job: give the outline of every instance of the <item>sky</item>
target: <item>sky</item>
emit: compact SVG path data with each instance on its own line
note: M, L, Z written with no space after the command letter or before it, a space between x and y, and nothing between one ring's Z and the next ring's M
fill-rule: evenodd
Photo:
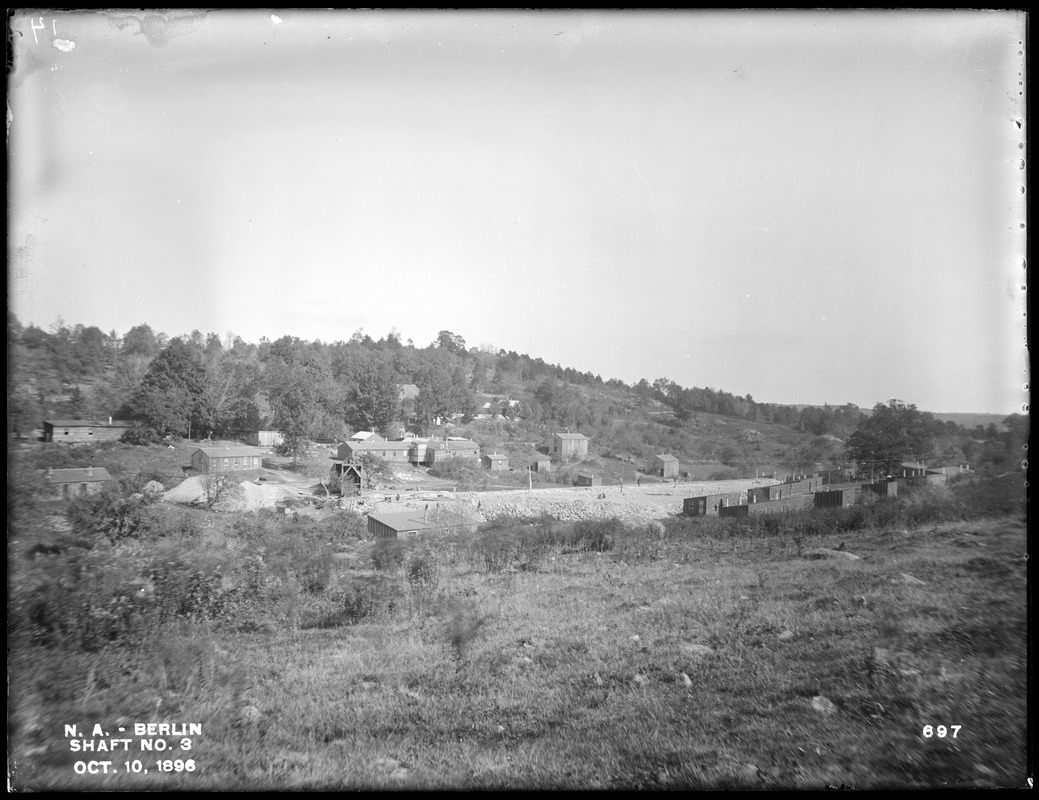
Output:
M626 383L662 378L775 403L872 405L895 398L933 412L1021 413L1029 399L1025 328L1025 14L1018 12L577 12L147 11L14 13L8 20L14 63L8 74L8 304L23 325L83 324L122 334L141 322L170 335L231 332L249 342L288 335L334 343L362 330L377 340L393 331L422 348L447 329L474 346L509 350Z

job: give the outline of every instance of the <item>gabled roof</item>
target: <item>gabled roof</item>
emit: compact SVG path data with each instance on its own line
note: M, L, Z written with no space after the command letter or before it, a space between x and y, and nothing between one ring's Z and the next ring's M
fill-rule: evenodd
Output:
M43 470L38 471L47 481L56 484L112 481L112 477L104 467L89 467L87 468L74 468Z
M375 437L375 442L383 438L373 431L358 431L349 437L348 441L366 441Z
M578 433L555 433L553 436L565 440L584 440L589 439L585 435Z
M508 458L507 454L501 454L494 453L490 454L485 454L485 457L494 460L500 460L504 459L507 460Z
M76 420L44 420L44 424L50 425L54 427L100 427L123 428L130 427L133 423L125 421L115 420L110 423L105 421L87 420L80 419Z
M667 462L674 461L676 462L680 460L673 455L667 454L660 454L653 456L662 461L669 461Z
M193 454L200 452L211 458L218 457L263 456L263 451L257 448L249 446L215 446L213 447L201 447L194 451Z

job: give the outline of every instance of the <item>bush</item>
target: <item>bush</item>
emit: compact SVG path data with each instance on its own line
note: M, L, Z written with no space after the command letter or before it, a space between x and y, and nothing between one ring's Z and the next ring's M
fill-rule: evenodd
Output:
M149 445L162 443L162 438L156 429L143 423L135 422L131 427L126 430L120 438L121 442L134 445Z

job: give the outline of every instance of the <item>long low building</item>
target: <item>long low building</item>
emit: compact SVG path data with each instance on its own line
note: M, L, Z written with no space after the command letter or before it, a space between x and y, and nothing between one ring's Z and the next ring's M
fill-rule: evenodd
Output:
M720 507L718 516L727 517L754 516L791 511L815 507L815 494L801 494L774 500L766 500L748 504Z
M42 481L44 498L51 500L69 500L77 497L100 493L110 486L114 485L114 480L108 471L101 467L88 467L84 468L49 469L38 472Z
M44 438L46 442L71 443L82 443L112 441L118 441L125 432L133 425L129 422L109 419L107 423L102 421L90 420L62 420L44 420Z
M243 471L262 468L262 460L263 452L258 448L246 446L215 446L211 447L202 447L193 452L191 459L191 465L199 473Z
M451 531L472 526L455 520L449 522L446 513L442 518L438 507L432 510L374 513L369 513L367 517L368 533L383 538L409 538L423 533Z
M741 505L744 496L742 492L729 492L683 499L683 513L687 516L718 516L721 508L727 506Z

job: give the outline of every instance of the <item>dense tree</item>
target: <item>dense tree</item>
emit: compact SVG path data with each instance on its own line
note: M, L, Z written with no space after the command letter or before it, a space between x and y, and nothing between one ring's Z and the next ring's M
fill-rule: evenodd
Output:
M903 461L922 461L930 457L933 449L933 437L930 430L932 416L917 410L916 406L893 399L887 404L878 403L874 407L871 415L863 419L858 428L848 439L846 449L847 458L858 463L861 470L886 474L893 474Z
M400 392L396 374L388 364L377 362L370 362L357 372L355 387L349 392L345 416L347 424L354 429L376 431L386 435L401 418Z
M153 360L129 404L129 410L134 418L145 422L162 434L171 433L184 433L190 435L206 417L206 374L198 354L190 345L174 338Z

